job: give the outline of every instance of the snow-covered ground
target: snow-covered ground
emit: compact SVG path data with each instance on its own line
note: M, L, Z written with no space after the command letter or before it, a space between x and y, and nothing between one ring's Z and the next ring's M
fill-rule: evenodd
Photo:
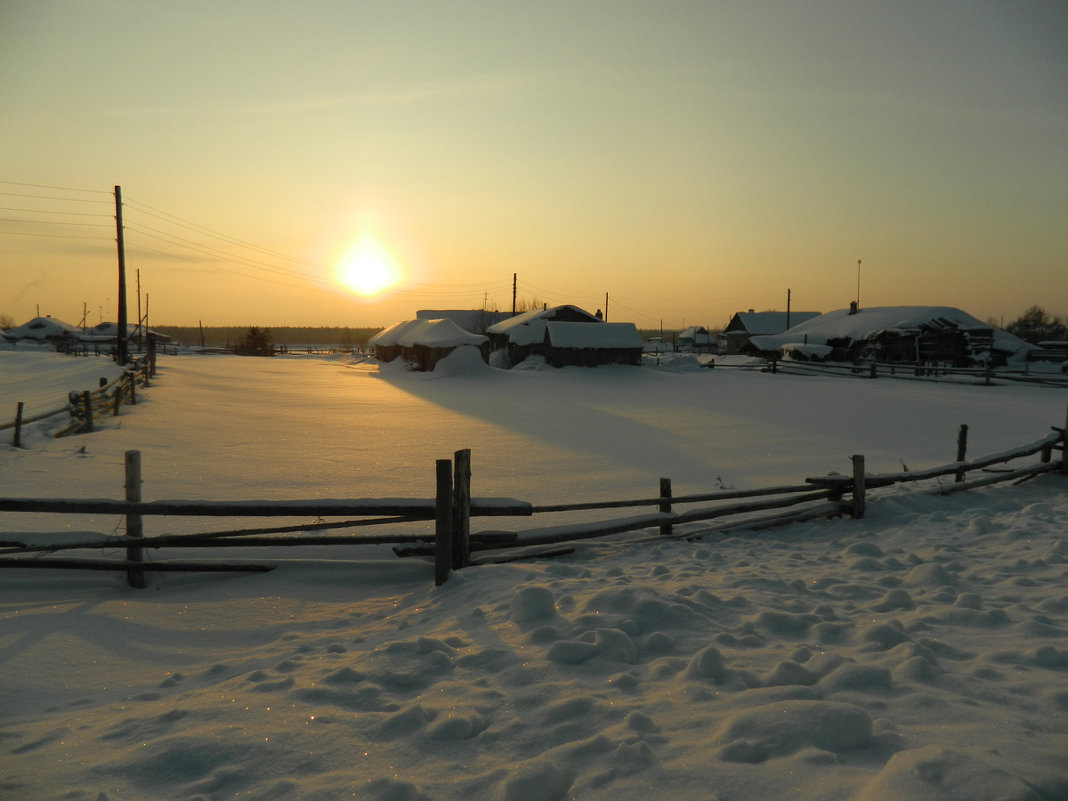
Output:
M427 561L395 559L386 548L282 550L271 574L151 574L147 590L129 589L119 574L7 569L0 601L0 799L27 799L543 799L586 798L958 800L1068 798L1068 482L1053 474L1015 487L1003 485L939 498L901 488L872 495L865 519L818 521L757 533L633 545L589 542L568 557L466 568L435 589ZM806 477L850 470L849 455L864 454L871 473L953 462L959 424L969 424L969 455L979 456L1038 439L1066 420L1064 390L778 375L722 369L622 368L497 371L454 357L430 375L314 357L162 357L156 383L94 434L51 440L47 420L26 431L22 451L0 444L0 493L16 497L122 497L124 450L142 450L146 500L433 496L434 460L471 447L474 495L514 497L540 504L656 495L658 477L672 477L676 494L800 482ZM29 361L0 350L0 405L13 407L58 357ZM3 514L2 531L121 530L121 520ZM211 521L149 518L147 536L219 526ZM93 372L55 383L57 406ZM105 360L70 359L71 369L109 366Z

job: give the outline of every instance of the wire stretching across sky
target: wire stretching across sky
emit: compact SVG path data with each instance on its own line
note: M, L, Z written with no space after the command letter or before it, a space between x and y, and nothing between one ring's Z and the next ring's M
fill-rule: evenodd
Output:
M258 283L325 293L336 297L346 292L337 281L335 267L263 246L212 226L183 217L137 198L123 199L123 231L126 255L130 263L165 261ZM114 248L116 239L114 193L102 190L88 190L71 187L0 181L0 237L9 236L83 240L93 250L105 251ZM382 293L380 299L410 304L412 316L417 309L472 308L511 309L513 285L506 272L497 280L460 283L407 280ZM514 286L519 307L574 304L601 309L606 297L570 286L543 286L517 276ZM609 321L625 317L645 328L659 328L665 315L676 319L683 301L659 303L655 311L640 311L639 305L648 308L649 302L612 294L610 286L606 288ZM717 298L710 311L726 318L736 310L729 299ZM774 303L779 297L769 295L744 301ZM714 327L723 321L704 319L690 321Z
M0 203L0 237L26 237L46 239L66 239L97 240L102 244L115 239L114 206L106 191L8 181L0 181Z
M313 289L334 294L342 290L332 276L335 269L330 266L259 245L241 237L221 232L215 228L171 213L137 199L124 199L124 229L135 236L127 237L128 253L136 254L138 248L159 256L186 259L206 267L256 280L287 286ZM382 294L385 298L400 299L408 298L433 305L462 302L476 308L485 297L499 291L499 287L478 283L459 284L425 283L410 280ZM155 246L138 241L138 236L153 241ZM147 224L140 216L151 218L156 224Z

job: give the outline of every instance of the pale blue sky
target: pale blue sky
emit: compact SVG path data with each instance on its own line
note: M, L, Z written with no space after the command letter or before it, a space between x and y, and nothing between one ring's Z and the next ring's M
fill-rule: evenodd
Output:
M520 298L598 308L610 294L610 319L719 326L737 309L784 308L787 288L797 309L824 311L845 306L856 296L857 260L862 259L861 305L954 305L978 316L1012 319L1034 302L1068 315L1068 4L1061 2L341 2L8 1L0 9L0 181L0 286L0 311L22 321L37 310L77 322L85 302L97 317L114 303L115 252L107 192L124 187L128 263L140 271L158 323L385 325L427 307L510 306L512 273L518 273ZM364 234L379 240L407 277L395 290L368 302L339 287L332 273L343 253Z

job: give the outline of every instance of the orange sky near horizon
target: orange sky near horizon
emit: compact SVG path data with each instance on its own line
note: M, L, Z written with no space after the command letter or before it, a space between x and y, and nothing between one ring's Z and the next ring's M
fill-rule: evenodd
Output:
M609 304L609 320L631 320L641 327L723 326L736 310L785 308L788 289L794 310L830 311L857 297L858 261L861 305L946 305L1007 324L1034 303L1066 318L1068 306L1068 6L1044 0L871 4L611 1L454 3L320 0L304 3L44 0L0 7L0 311L21 324L39 311L74 323L114 318L117 293L113 187L121 184L130 297L138 269L155 324L384 326L428 308L511 308L513 273L521 303L572 303L592 311ZM365 238L385 250L401 275L392 289L364 298L338 280L343 256Z

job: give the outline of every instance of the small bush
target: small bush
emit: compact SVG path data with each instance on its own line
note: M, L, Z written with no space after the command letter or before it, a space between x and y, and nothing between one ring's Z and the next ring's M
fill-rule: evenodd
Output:
M241 342L235 347L235 351L238 355L259 356L274 356L275 352L270 329L254 327L250 327Z

